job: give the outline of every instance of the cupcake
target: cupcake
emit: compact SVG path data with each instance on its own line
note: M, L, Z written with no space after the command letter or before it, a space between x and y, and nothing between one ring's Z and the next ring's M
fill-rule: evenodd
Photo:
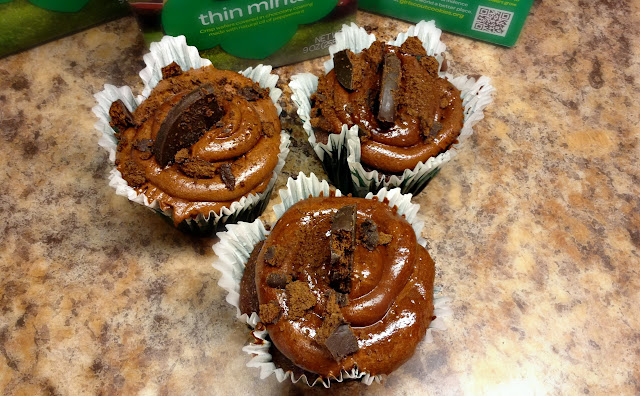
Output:
M142 72L153 77L159 71L161 78L154 84L145 88L144 96L133 103L110 87L97 96L100 104L97 113L108 125L114 139L106 142L109 149L115 147L114 170L111 184L124 191L130 197L162 213L176 226L182 229L210 233L230 222L245 220L251 221L264 210L277 174L284 162L288 149L288 137L281 129L278 109L275 103L281 92L274 88L277 77L269 74L271 68L262 66L248 69L244 74L257 78L253 79L235 72L217 69L207 63L197 67L184 67L170 57L162 62L155 62ZM165 37L165 45L181 48L181 41ZM157 47L151 49L164 55L168 50ZM265 84L265 76L276 78Z
M344 28L336 37L336 45L331 48L332 60L328 62L326 74L318 78L308 74L294 76L290 85L311 144L320 157L331 180L341 189L359 196L383 187L401 187L404 193L419 193L444 163L452 157L462 140L471 134L471 125L483 116L481 111L491 100L492 89L487 78L455 79L446 73L442 65L445 46L439 42L440 30L432 23L421 22L390 44L379 41L354 25Z
M289 376L295 382L303 378L308 384L322 383L328 387L330 380L341 381L346 378L361 378L367 384L392 372L411 357L434 319L434 263L424 246L426 242L418 236L422 224L414 221L418 206L411 204L409 196L383 189L378 196L371 195L367 198L342 197L340 191L330 192L326 183L300 174L297 180L289 179L288 190L280 192L284 204L274 207L279 219L268 234L257 220L254 224L239 223L220 235L221 241L213 247L220 258L214 266L224 272L219 284L231 292L227 300L237 307L239 316L255 327L254 334L258 341L244 349L255 356L249 365L259 365L263 372L274 372L280 381ZM235 257L245 257L241 269L229 254L235 247Z

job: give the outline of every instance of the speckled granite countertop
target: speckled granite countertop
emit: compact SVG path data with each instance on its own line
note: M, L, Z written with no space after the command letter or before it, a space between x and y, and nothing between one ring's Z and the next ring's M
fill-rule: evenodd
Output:
M491 75L498 95L466 146L415 201L422 204L423 232L438 268L436 281L452 299L454 313L447 332L434 333L434 344L422 343L414 357L384 382L367 387L357 382L332 388L347 394L640 394L640 280L640 200L639 135L640 33L639 2L536 2L516 48L506 49L444 33L454 73ZM219 273L211 267L213 239L192 238L173 229L153 213L114 194L107 181L109 167L106 153L97 144L92 95L106 83L142 87L137 73L142 67L143 48L133 18L127 18L0 60L0 240L0 389L2 394L234 394L299 393L307 389L270 378L262 382L256 369L245 367L247 356L240 351L248 336L217 284ZM292 153L278 184L301 169L323 174L295 119L287 117L284 124L293 132ZM409 24L360 13L360 23L374 27L377 35L387 40ZM293 72L319 70L320 60L278 69L283 86ZM295 113L286 98L282 103L289 116Z

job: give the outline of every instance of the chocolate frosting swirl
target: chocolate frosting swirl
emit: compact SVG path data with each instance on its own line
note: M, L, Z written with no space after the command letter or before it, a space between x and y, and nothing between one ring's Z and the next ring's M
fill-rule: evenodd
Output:
M251 193L260 193L266 189L278 160L281 127L276 108L270 98L268 89L262 89L250 79L231 71L218 70L211 66L194 69L161 80L148 97L133 113L135 125L120 133L116 163L125 180L140 193L144 193L150 201L158 200L162 209L173 208L174 223L178 224L183 220L201 214L208 215L210 211L217 211ZM219 105L223 111L222 118L202 134L194 144L178 153L175 160L164 167L160 165L151 151L152 144L169 112L184 96L204 85L211 86Z
M360 53L351 55L353 75L357 82L352 89L347 89L341 85L335 68L319 79L317 92L313 96L312 124L316 130L316 138L322 141L326 140L326 133L340 133L343 123L350 127L358 125L361 137L361 161L370 167L387 173L398 173L415 167L420 161L424 162L444 151L457 140L463 125L463 109L460 93L449 81L438 76L438 62L434 57L428 56L418 38L410 37L400 48L377 41ZM382 84L385 59L390 53L400 59L400 85L393 90L394 101L390 104L396 108L395 120L391 122L381 121L378 108L382 106L379 100Z
M259 304L277 303L283 311L280 319L266 326L275 347L298 367L323 376L338 376L341 370L349 370L355 366L361 371L376 375L390 373L410 357L425 333L433 315L433 296L434 264L426 250L417 243L415 234L410 224L385 203L367 199L343 197L321 197L304 200L291 207L276 224L265 243L260 247L255 266L255 279ZM392 239L369 250L361 241L355 245L350 291L347 304L340 309L344 319L352 328L358 343L358 351L338 361L316 338L326 317L327 300L332 292L329 277L331 257L329 243L332 220L339 208L353 204L357 207L356 222L357 230L366 220L373 221L380 233L390 235ZM317 300L316 304L300 318L292 320L287 293L280 288L269 287L270 274L290 274L293 280L306 283Z

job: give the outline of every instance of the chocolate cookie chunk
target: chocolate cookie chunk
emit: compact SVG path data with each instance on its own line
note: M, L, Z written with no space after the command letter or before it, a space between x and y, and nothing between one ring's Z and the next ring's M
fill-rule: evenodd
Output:
M361 81L361 73L359 72L361 67L358 63L362 61L351 51L346 49L335 54L333 59L334 61L334 68L338 82L347 90L352 90L357 89Z
M228 164L222 164L218 170L221 176L221 178L225 185L227 189L228 189L232 191L235 189L235 177L232 172L231 170L231 166Z
M282 313L282 310L279 304L275 301L271 301L267 304L263 304L259 306L259 315L262 322L266 324L272 324L278 321Z
M333 289L342 293L349 293L351 289L351 275L353 263L353 254L355 243L356 205L348 205L339 209L334 216L331 227L330 245L331 253L330 285Z
M122 100L118 99L118 100L112 103L109 110L109 115L111 119L109 124L120 132L130 127L135 125L134 119L132 113L128 109Z
M161 69L163 78L164 79L182 74L182 69L175 61L170 64L166 66Z
M427 52L425 50L421 40L414 36L407 38L401 46L400 48L404 53L418 57L427 56Z
M287 306L289 310L288 315L288 320L296 320L302 318L307 310L313 307L317 301L315 296L311 291L308 284L302 281L296 281L286 285L287 302Z
M397 92L402 76L402 68L400 59L393 53L385 54L384 60L379 101L380 101L380 104L377 117L380 121L389 122L394 122L396 117L396 111L398 103L397 98L400 92Z
M288 274L278 273L270 273L267 277L266 282L269 287L283 289L287 286L286 285L292 282L292 276Z
M373 251L377 247L378 243L379 237L377 226L372 220L366 219L360 226L360 241L369 251Z
M212 85L207 84L188 93L168 112L158 131L154 145L154 154L158 163L164 167L172 161L178 151L192 145L223 116L223 111L216 99Z
M274 246L270 246L265 252L264 256L264 260L267 265L275 267L277 266L276 255L276 247Z
M175 162L180 164L180 169L187 175L196 179L206 179L213 178L219 171L220 166L217 164L202 160L188 158L186 159L180 155L182 150L177 153L175 157Z
M335 331L325 340L325 345L335 360L339 361L343 359L347 356L356 352L359 350L358 341L351 327L347 324L344 324L337 327Z
M240 293L239 306L241 313L249 315L253 312L258 312L259 306L255 278L255 274L256 260L265 241L260 241L256 246L252 252L245 266L245 269L240 284Z
M131 186L136 187L142 186L147 181L146 176L143 169L139 166L138 166L136 162L132 161L125 161L124 168L122 173L124 178L126 178Z

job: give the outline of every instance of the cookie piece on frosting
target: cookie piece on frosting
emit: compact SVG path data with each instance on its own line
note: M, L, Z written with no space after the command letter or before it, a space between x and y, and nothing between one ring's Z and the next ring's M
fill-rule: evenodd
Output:
M353 263L353 255L355 243L356 227L356 209L355 205L347 205L337 210L332 220L330 242L331 253L330 270L331 287L336 290L342 293L348 293L351 288L351 274Z

